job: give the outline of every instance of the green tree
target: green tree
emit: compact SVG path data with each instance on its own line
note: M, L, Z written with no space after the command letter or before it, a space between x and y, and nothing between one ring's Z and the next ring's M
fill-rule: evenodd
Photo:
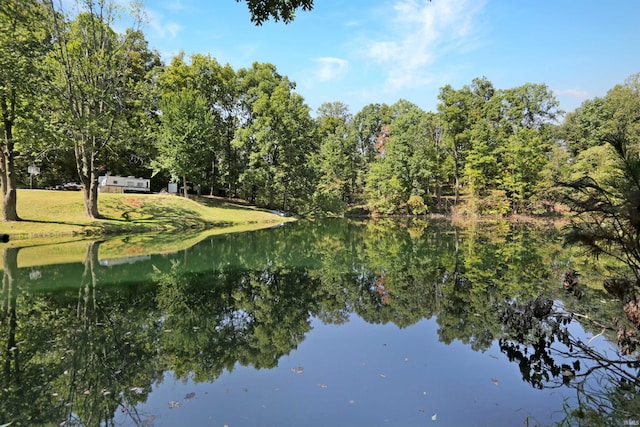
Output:
M405 191L402 182L394 170L391 162L385 161L385 159L378 159L370 165L366 180L366 184L364 192L370 210L385 215L395 214L399 208L406 200L404 196Z
M45 75L42 65L46 52L46 27L45 10L39 0L7 0L0 3L0 120L2 124L2 141L0 145L0 185L2 189L2 220L7 221L19 220L16 206L17 200L16 193L15 146L21 142L16 135L16 126L33 119L34 106L39 98L40 81Z
M284 210L292 208L300 209L308 204L308 198L313 192L312 172L309 166L309 155L316 151L315 130L309 108L304 102L302 97L293 91L295 85L278 73L274 65L254 63L251 69L245 69L238 71L241 90L244 94L243 105L246 122L236 131L234 145L242 152L246 166L240 178L243 187L242 192L248 199L273 208L277 207Z
M190 57L189 63L185 62L184 54L180 53L172 59L171 64L164 68L158 75L158 82L162 93L166 95L186 89L194 90L206 100L212 123L207 151L199 154L204 157L198 159L202 167L198 174L190 178L204 187L208 187L212 196L219 189L233 195L239 174L237 160L237 154L231 143L237 126L239 102L235 71L228 64L223 66L208 55L195 54Z
M438 97L440 101L438 105L438 110L442 117L445 124L445 138L449 146L454 168L453 172L455 200L454 204L458 203L460 193L461 181L461 177L464 166L464 162L469 143L470 115L472 96L471 92L467 86L459 90L455 90L451 85L447 85L440 89Z
M391 121L391 112L389 106L385 104L368 104L350 120L349 133L355 146L354 169L353 183L352 184L353 192L350 199L354 203L361 203L365 201L364 194L364 189L370 166L373 164L374 160L380 153L378 150L382 148L381 142L384 141L385 135L384 131Z
M607 160L597 167L600 171L583 175L567 185L567 199L576 214L572 222L572 228L567 238L569 242L581 243L594 255L607 255L619 260L628 265L634 281L611 281L605 284L605 288L623 300L628 316L636 325L640 325L640 314L636 284L640 277L640 215L638 209L640 199L640 75L633 75L622 85L617 85L608 92L604 100L602 113L604 120L597 133L601 138L601 144L610 147L598 149L594 147L586 151L580 160L587 161L587 152Z
M577 155L581 152L591 147L599 145L602 143L604 124L606 120L605 98L599 97L583 102L582 105L572 112L568 113L563 123L560 136L568 145L568 149L573 156Z
M160 96L158 86L154 80L155 70L161 66L161 60L158 52L149 48L142 32L127 29L124 37L130 40L131 48L126 55L127 92L124 119L118 136L104 153L99 170L102 173L127 176L131 175L140 176L148 176L151 166L151 162L155 155L155 137L159 123L157 113Z
M187 198L187 177L196 176L207 166L205 161L209 152L214 124L214 119L210 112L208 103L204 97L192 89L183 89L183 90L165 95L161 101L160 106L161 111L160 120L161 124L157 142L158 156L154 162L156 170L164 169L169 172L173 180L182 179L184 195Z
M73 144L76 160L76 168L84 191L85 212L88 217L99 218L98 205L98 177L102 154L110 145L123 136L126 123L128 101L132 95L131 87L128 83L130 77L129 62L130 52L135 49L135 41L139 40L137 31L118 35L112 28L118 16L118 7L113 0L83 1L81 5L82 9L73 22L66 22L63 18L63 11L55 9L54 2L50 0L49 7L54 26L52 65L57 69L54 84L57 90L59 119L69 142ZM139 21L134 8L133 19Z
M542 172L547 162L544 149L545 145L542 141L540 136L535 130L524 128L509 138L502 157L503 171L500 188L505 190L512 203L514 212L521 211L536 195Z
M350 121L352 117L346 105L339 102L321 104L317 112L317 129L320 147L314 161L319 174L319 179L314 196L314 204L322 210L335 213L343 212L347 204L352 201L355 170L355 160L356 154L354 140L349 134Z

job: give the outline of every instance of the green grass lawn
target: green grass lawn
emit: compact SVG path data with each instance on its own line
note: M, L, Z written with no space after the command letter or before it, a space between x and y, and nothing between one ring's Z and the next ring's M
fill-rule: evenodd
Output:
M87 218L84 213L83 193L74 191L17 190L17 211L22 221L12 222L0 222L0 233L10 235L10 246L19 240L20 246L27 245L27 241L40 241L53 242L93 236L128 234L140 234L160 232L175 233L187 230L207 230L214 232L259 228L288 220L264 209L216 198L200 198L193 200L173 195L143 194L125 194L103 193L99 194L99 212L105 218L98 220Z

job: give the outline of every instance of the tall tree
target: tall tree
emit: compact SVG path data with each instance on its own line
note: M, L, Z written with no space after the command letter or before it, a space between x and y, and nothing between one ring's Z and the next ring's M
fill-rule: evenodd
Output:
M174 180L182 179L184 196L187 197L187 177L196 176L206 167L206 155L209 150L214 123L214 119L209 110L209 106L205 98L197 92L191 89L183 89L183 90L166 95L160 104L161 112L161 127L158 140L158 156L154 163L156 169L166 169Z
M391 121L391 111L389 106L385 104L368 104L350 120L349 133L355 147L354 166L354 173L352 186L353 190L351 199L353 203L359 203L364 202L364 189L370 166L373 164L375 158L380 154L378 150L383 148L379 143L385 139L385 130L388 130L388 126Z
M498 188L505 191L513 210L518 211L531 205L534 200L548 197L540 193L542 189L547 190L547 186L541 186L542 173L550 159L550 154L553 148L550 127L563 113L558 107L558 102L546 85L528 83L518 87L502 91L496 96L500 101L501 110L498 137L498 146L496 150L500 170L503 171Z
M49 7L54 24L54 47L53 62L57 67L57 77L54 84L58 88L60 120L68 138L74 146L77 172L84 190L85 213L88 217L99 218L98 205L98 179L101 156L108 146L120 137L126 121L127 102L131 94L129 82L129 53L135 49L135 42L140 39L135 31L119 34L113 31L112 26L118 17L119 8L114 0L82 0L80 5L81 11L71 23L64 20L63 11L56 9L53 0L49 0ZM139 22L139 17L133 4L132 15L136 26Z
M7 0L0 3L0 117L2 129L2 140L0 144L0 184L2 188L3 203L2 218L5 222L19 220L17 209L15 159L15 148L18 141L16 137L15 126L21 120L29 120L35 101L39 97L38 89L43 73L41 65L46 52L45 10L39 0Z
M438 110L446 124L446 136L453 161L454 169L453 173L454 179L455 204L458 203L460 192L460 181L467 149L469 144L470 114L472 96L468 86L456 91L451 85L447 85L440 89Z
M318 138L320 146L315 161L319 176L319 180L314 197L314 203L321 209L336 213L341 213L352 198L356 163L356 153L354 139L349 136L349 123L352 118L347 106L340 102L322 104L317 111Z
M571 153L574 156L587 149L601 144L603 136L604 124L607 119L606 116L605 99L601 97L597 97L583 102L582 105L572 112L568 113L561 128L561 136L566 142Z
M243 185L242 192L249 199L273 208L277 207L286 210L290 208L300 209L308 203L308 197L313 193L308 156L317 150L314 123L310 116L310 111L301 96L293 91L295 84L279 74L274 65L254 63L251 69L243 69L238 72L240 85L243 96L246 122L236 132L234 144L242 153L246 165L240 179Z
M197 179L201 185L209 187L212 196L218 189L222 193L230 194L237 185L238 172L236 162L237 155L231 144L237 126L239 102L237 94L236 74L229 64L223 66L210 56L197 54L190 57L190 62L185 61L183 52L172 59L171 64L160 73L158 80L163 94L167 94L185 89L195 90L206 99L213 122L209 150L205 155L208 166L191 179Z
M148 176L151 162L155 155L155 140L154 136L159 122L157 114L158 110L159 90L155 78L155 70L161 66L160 56L158 52L150 48L142 32L128 29L124 37L128 38L131 43L131 48L127 53L126 62L127 86L127 93L124 110L124 118L119 135L108 148L105 152L105 156L101 159L100 172L105 171L110 174Z
M576 214L573 219L571 232L567 235L568 241L582 244L593 254L611 256L621 261L629 267L634 280L611 280L605 283L605 288L623 301L626 314L633 323L640 327L640 292L637 287L640 276L640 194L640 73L628 78L624 85L617 85L609 91L603 101L602 125L597 128L602 148L594 147L587 150L590 154L606 161L586 163L594 168L567 184L567 199ZM577 114L589 114L586 108ZM586 155L577 160L587 161Z

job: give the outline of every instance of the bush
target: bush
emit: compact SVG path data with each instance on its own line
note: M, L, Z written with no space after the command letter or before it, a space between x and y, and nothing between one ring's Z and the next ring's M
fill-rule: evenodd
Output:
M412 195L407 202L407 207L409 212L413 215L423 215L428 213L428 208L424 201L423 197L419 195Z

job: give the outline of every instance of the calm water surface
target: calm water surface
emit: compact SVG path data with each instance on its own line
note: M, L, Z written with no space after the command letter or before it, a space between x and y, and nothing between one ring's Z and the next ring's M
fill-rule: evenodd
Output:
M553 339L553 322L519 335L499 313L526 313L526 303L544 295L554 302L551 311L575 310L603 324L619 314L617 305L603 293L583 285L603 280L596 267L565 247L556 230L538 230L526 225L502 224L464 230L445 222L361 222L333 220L318 222L300 222L275 229L207 238L194 246L175 253L147 254L142 244L119 240L115 255L110 241L86 243L86 255L77 262L51 264L43 253L26 249L5 249L0 318L0 358L3 368L0 393L0 424L99 426L440 426L591 425L590 417L605 423L606 406L619 396L610 369L594 368L598 354L620 360L612 332L588 322L569 322L566 346ZM569 267L580 270L581 290L579 296L563 292L561 276ZM624 409L614 422L632 424L635 393L614 405ZM615 365L633 377L638 375L637 366ZM587 396L596 396L601 400L579 404Z

